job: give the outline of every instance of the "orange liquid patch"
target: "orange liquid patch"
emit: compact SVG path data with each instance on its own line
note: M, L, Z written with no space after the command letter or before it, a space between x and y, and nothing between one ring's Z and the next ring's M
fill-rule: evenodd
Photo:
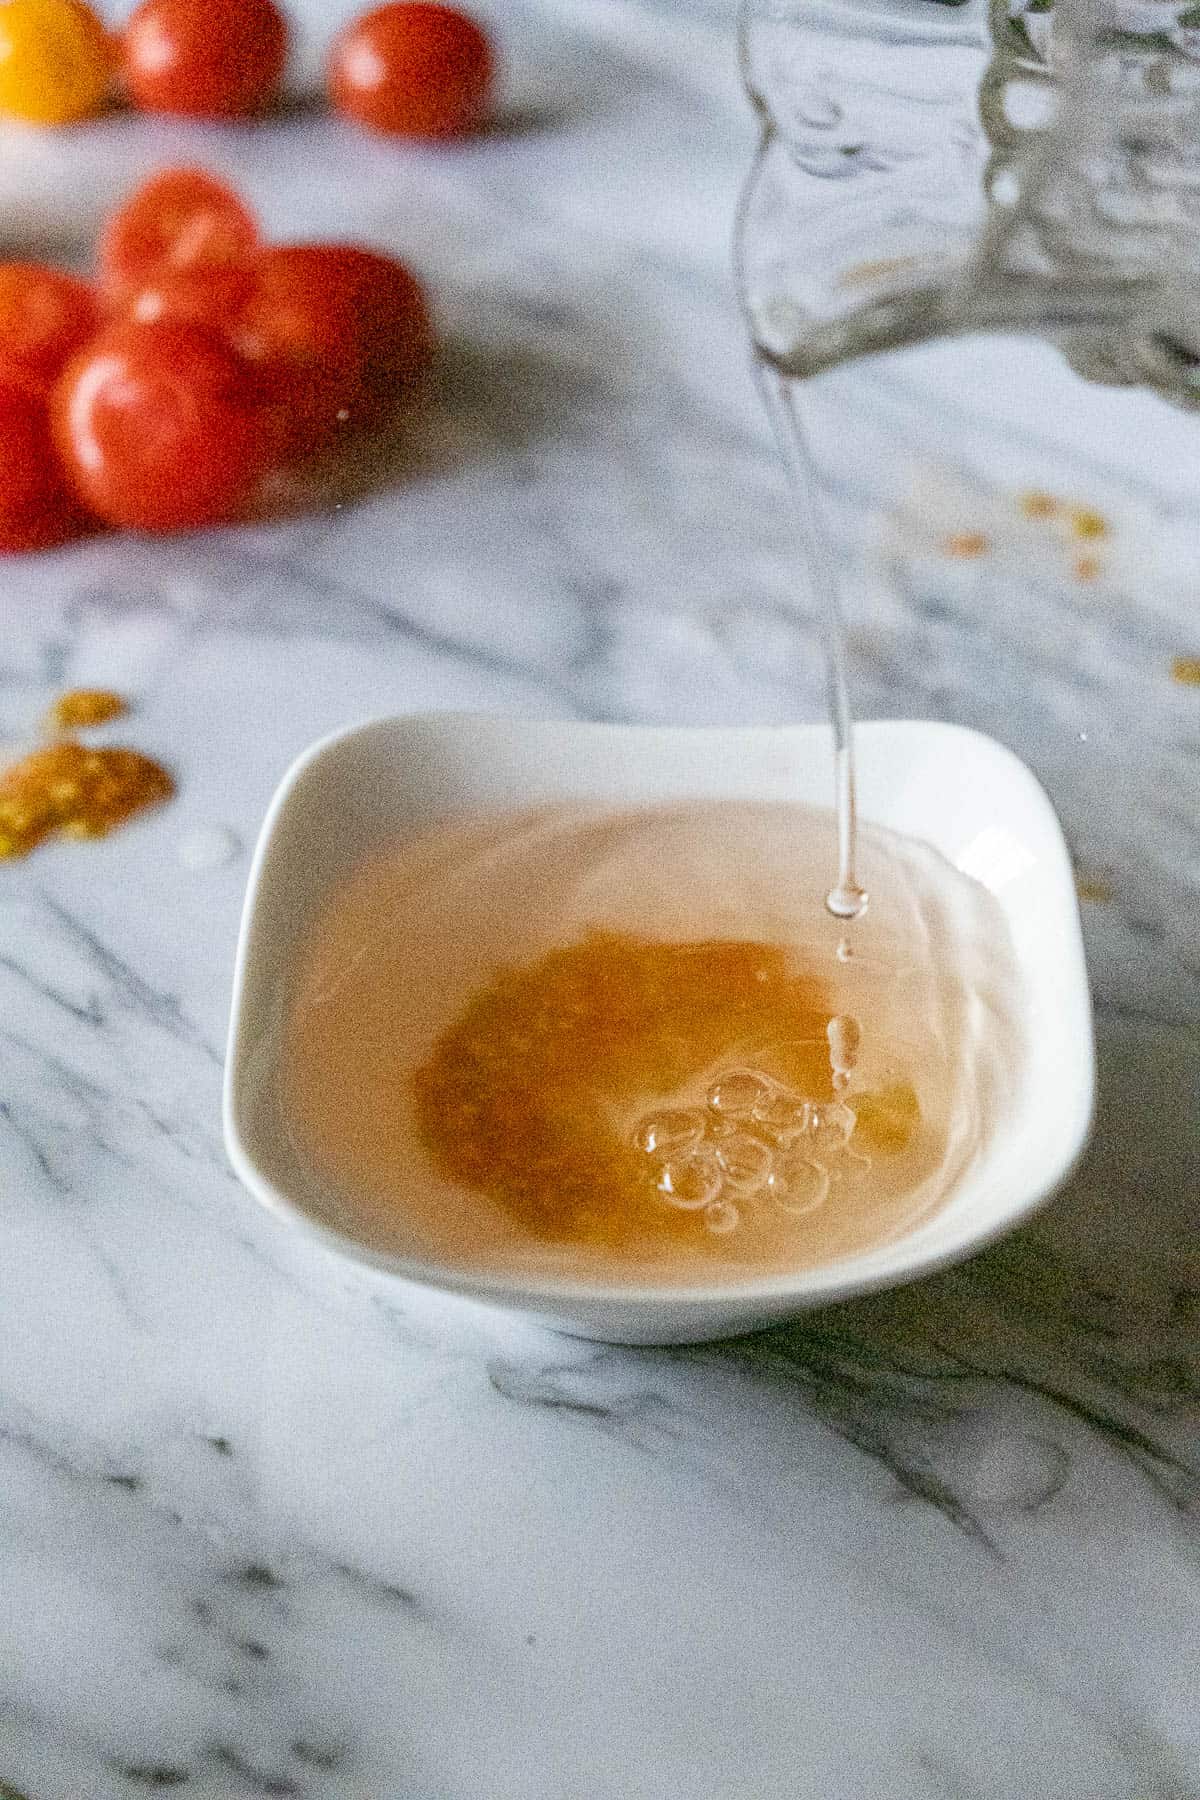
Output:
M128 710L127 704L119 694L108 690L79 688L68 691L58 697L49 710L46 721L47 732L54 735L69 733L75 730L97 726L124 715Z
M651 1095L673 1094L720 1060L761 1062L772 1043L771 1068L813 1099L832 1099L825 1028L832 1011L818 982L789 973L787 954L773 945L731 942L663 944L599 932L580 944L554 951L529 968L504 972L471 1002L414 1077L423 1139L447 1175L500 1201L528 1231L545 1241L601 1244L616 1250L666 1236L695 1237L693 1221L665 1210L658 1196L655 1166L635 1148L629 1122Z
M722 1253L704 1235L750 1234L758 1253L783 1250L805 1197L782 1189L789 1154L814 1187L826 1173L814 1162L816 1131L788 1131L806 1111L837 1107L827 1032L833 1011L822 983L796 971L781 947L751 942L660 943L599 931L578 944L552 952L528 968L505 971L467 1006L414 1077L422 1141L447 1177L498 1201L527 1234L546 1244L589 1246L638 1257L682 1247L697 1255ZM913 1145L922 1119L913 1087L901 1080L876 1093L855 1096L848 1109L855 1155L838 1142L832 1149L834 1179L859 1176L875 1157L897 1157ZM758 1111L747 1104L732 1118L721 1094L758 1082ZM706 1165L726 1198L690 1204ZM646 1110L653 1098L707 1097L709 1105ZM674 1129L685 1142L682 1155L654 1151L655 1138ZM755 1180L756 1165L780 1170L771 1182Z
M33 752L0 774L0 857L22 857L55 833L83 839L103 836L142 810L170 798L175 789L170 775L159 764L135 751L117 748L92 749L68 739Z

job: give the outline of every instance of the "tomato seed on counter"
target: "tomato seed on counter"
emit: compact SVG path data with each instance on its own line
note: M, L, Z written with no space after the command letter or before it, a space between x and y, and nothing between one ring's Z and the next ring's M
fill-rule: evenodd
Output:
M1018 509L1025 517L1036 520L1055 520L1065 525L1070 536L1082 540L1100 540L1108 537L1112 530L1110 521L1098 508L1086 504L1071 502L1039 489L1030 489L1020 494L1017 499Z
M1071 531L1074 536L1081 539L1102 539L1110 534L1111 527L1105 516L1094 508L1083 506L1069 508L1068 517Z
M1104 905L1110 903L1114 897L1114 890L1111 882L1105 875L1095 872L1077 870L1075 874L1075 886L1077 895L1082 902L1098 905Z

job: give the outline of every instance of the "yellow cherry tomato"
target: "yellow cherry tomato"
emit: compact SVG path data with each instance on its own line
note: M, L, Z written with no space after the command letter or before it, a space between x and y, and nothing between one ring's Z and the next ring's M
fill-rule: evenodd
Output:
M112 49L104 26L84 0L4 0L0 5L0 113L25 121L45 125L62 125L97 113L107 96L112 72Z

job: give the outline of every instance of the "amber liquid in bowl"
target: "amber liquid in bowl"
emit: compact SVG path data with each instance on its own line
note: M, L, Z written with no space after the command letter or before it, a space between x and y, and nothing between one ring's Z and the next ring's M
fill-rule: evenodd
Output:
M695 802L622 813L577 805L454 824L372 859L350 877L314 923L285 1012L282 1103L298 1166L330 1221L379 1247L458 1267L552 1272L605 1282L706 1283L814 1266L890 1241L934 1213L987 1136L1014 1062L1016 1038L1007 934L991 896L930 851L882 833L864 834L864 863L877 899L848 942L823 903L836 828L831 816L800 806Z

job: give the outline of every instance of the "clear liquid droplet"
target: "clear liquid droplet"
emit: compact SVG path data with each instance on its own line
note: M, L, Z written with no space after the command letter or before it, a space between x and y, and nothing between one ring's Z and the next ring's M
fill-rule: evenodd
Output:
M837 919L849 921L858 919L866 912L869 897L865 891L854 885L844 885L839 884L830 891L826 899L826 907L830 914Z
M857 1018L849 1014L839 1014L830 1019L825 1030L830 1052L831 1069L836 1073L849 1073L855 1068L862 1039L861 1026Z

